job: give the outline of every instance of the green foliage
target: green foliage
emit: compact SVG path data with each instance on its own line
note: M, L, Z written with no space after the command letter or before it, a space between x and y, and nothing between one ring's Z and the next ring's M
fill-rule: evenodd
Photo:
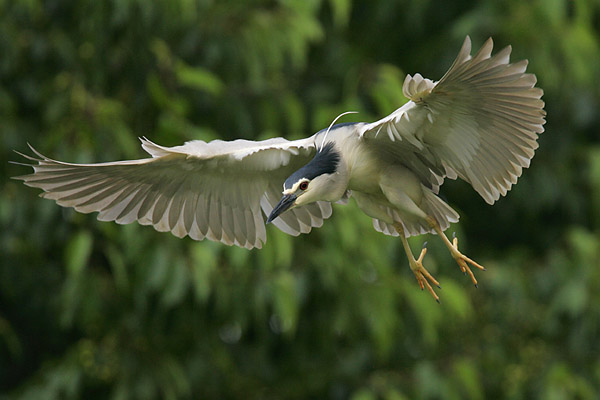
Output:
M27 141L53 158L79 163L143 157L136 135L168 146L192 139L302 137L326 126L341 112L355 110L361 114L344 117L369 121L387 114L405 102L401 89L405 74L418 72L438 80L456 54L465 35L470 34L476 47L491 35L499 48L512 43L515 59L527 58L545 93L549 121L531 166L506 198L489 208L466 183L447 182L441 191L463 216L457 230L464 251L487 267L477 291L461 273L436 236L411 238L415 251L428 239L427 267L441 281L441 306L418 289L398 239L375 233L370 220L353 205L335 206L332 218L309 235L293 238L269 226L267 245L253 251L175 237L141 226L104 223L36 197L37 192L8 177L29 173L24 167L0 162L0 371L0 392L14 399L290 398L379 399L594 399L600 397L600 290L600 166L599 121L600 41L598 33L600 6L593 0L434 2L344 0L212 1L179 0L45 1L0 2L0 151L3 161L20 160L11 150L26 152Z

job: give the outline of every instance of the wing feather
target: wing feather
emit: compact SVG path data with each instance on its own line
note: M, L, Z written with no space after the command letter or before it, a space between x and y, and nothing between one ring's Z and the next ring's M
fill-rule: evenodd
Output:
M242 233L240 223L239 221L240 217L240 210L236 208L232 208L232 227L235 240L235 244L240 247L246 247L246 236Z
M111 184L109 183L107 187L99 192L94 193L90 198L83 202L77 205L77 209L84 212L88 210L93 210L99 207L101 207L105 204L113 201L123 193L126 188L121 182L117 182Z
M217 201L216 202L212 195L208 199L208 210L209 239L214 238L213 241L221 241L226 244L230 244L226 240L222 241L223 233L221 223L220 206Z
M234 230L232 213L232 209L226 206L225 204L221 203L221 215L223 234L227 239L229 243L227 244L238 244L239 243L235 237Z
M104 221L109 221L113 220L113 214L112 210L114 209L116 216L114 219L117 223L124 224L131 223L136 220L143 201L150 190L150 185L140 184L139 190L133 189L134 196L129 199L129 195L121 200L120 201L120 196L108 205L102 208L97 218ZM121 203L124 206L121 208Z
M260 247L261 240L263 243L266 236L266 232L261 218L260 222L255 220L260 216L260 210L254 210L254 212L246 209L243 215L245 220L246 230L245 237L246 235L249 245L254 246L256 242L260 244L256 247Z
M182 213L185 205L184 202L185 190L178 190L174 195L171 201L169 209L169 217L168 215L169 226L173 234L179 237L182 237L182 235L175 234L175 229L180 220L180 216Z
M544 103L541 99L543 91L535 86L537 81L535 75L525 73L528 64L526 60L510 63L511 46L506 47L492 57L493 42L489 38L477 53L471 58L471 42L468 36L457 57L450 68L439 81L435 83L417 74L406 78L403 91L411 100L393 113L377 122L363 125L359 134L366 140L385 140L378 134L382 129L387 133L392 149L402 155L405 165L417 173L424 184L435 192L445 177L459 177L469 183L490 205L506 194L528 166L538 146L537 139L544 130L545 118ZM431 174L422 174L424 168L429 168ZM412 148L401 143L412 143Z
M194 141L170 148L157 145L144 138L141 145L153 158L94 164L75 164L52 160L31 148L35 156L22 155L32 162L33 173L19 177L26 185L42 189L44 197L52 199L62 206L72 207L81 212L98 212L98 219L124 224L136 221L143 225L153 225L158 231L169 231L180 238L188 235L195 240L208 239L247 248L261 247L266 240L266 231L262 212L266 203L272 209L279 197L279 189L288 175L308 161L314 152L314 137L292 142L279 137L260 142L237 140L232 142L216 141L210 142ZM322 226L322 220L331 214L330 204L300 207L284 214L275 225L286 232L295 235L308 232L315 226Z
M196 240L201 240L205 238L208 233L207 202L206 194L199 194L198 196L197 207L195 213L195 219L192 232L194 235L189 236Z
M198 195L191 190L190 191L185 200L182 214L183 228L185 232L191 232L195 217L195 210L197 205Z

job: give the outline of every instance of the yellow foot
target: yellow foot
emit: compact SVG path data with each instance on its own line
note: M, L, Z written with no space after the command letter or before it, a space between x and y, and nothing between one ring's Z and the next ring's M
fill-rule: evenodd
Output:
M427 247L423 247L423 248L417 260L410 261L410 266L420 286L421 290L427 289L437 302L440 303L438 296L433 289L429 281L439 288L442 289L438 282L423 266L422 261L427 251Z
M469 258L463 254L458 250L458 239L454 235L451 252L453 256L458 264L461 270L465 275L469 275L475 287L478 287L478 283L473 273L468 264L480 269L480 270L485 271L486 269L482 266L476 262Z

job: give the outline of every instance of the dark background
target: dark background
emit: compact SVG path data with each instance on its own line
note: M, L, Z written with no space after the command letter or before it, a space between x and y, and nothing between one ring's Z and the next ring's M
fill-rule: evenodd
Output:
M291 0L269 1L28 0L0 2L0 393L16 399L180 399L433 399L596 399L600 397L600 137L599 129L600 5L594 0L410 1ZM143 226L104 223L37 197L40 192L8 178L31 170L6 162L23 160L12 149L28 153L27 142L52 158L75 162L93 162L144 157L137 136L171 147L190 139L305 137L326 126L342 111L358 110L357 120L373 121L403 104L401 87L405 74L418 72L438 80L451 63L468 33L476 50L492 35L497 50L511 43L514 61L527 57L545 93L547 124L533 163L507 197L490 207L465 183L449 181L441 193L463 218L451 228L460 237L462 250L489 269L478 274L479 290L472 286L435 235L410 238L415 251L428 239L427 267L441 281L441 306L417 287L399 240L378 234L354 203L334 207L333 217L309 235L293 238L269 226L266 247L252 251L174 237Z

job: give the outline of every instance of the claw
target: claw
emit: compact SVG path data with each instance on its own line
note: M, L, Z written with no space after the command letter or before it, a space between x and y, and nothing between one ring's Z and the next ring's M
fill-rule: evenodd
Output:
M469 264L482 270L485 271L484 267L472 260L463 254L458 250L458 238L454 237L453 238L452 246L453 248L452 254L459 266L462 272L466 275L468 274L476 288L478 287L478 283L473 273L468 264Z
M439 298L431 286L433 284L441 289L439 282L423 267L423 259L427 251L427 242L424 243L419 257L415 259L408 243L403 226L400 222L394 225L400 236L404 248L407 255L410 267L416 278L421 290L427 289L434 299L440 304Z
M439 225L436 220L432 217L428 217L427 220L430 225L444 242L450 251L454 259L455 259L463 273L470 276L473 283L478 288L478 284L476 279L468 264L470 264L475 267L481 270L485 271L486 269L482 266L474 261L463 254L458 250L458 239L456 236L456 232L453 232L453 238L452 243L444 233Z
M425 269L422 263L424 257L427 252L427 248L425 246L421 251L421 252L417 260L414 260L414 266L411 261L411 268L418 282L422 291L426 288L436 301L439 303L439 298L431 286L430 282L437 287L441 289L439 282Z

